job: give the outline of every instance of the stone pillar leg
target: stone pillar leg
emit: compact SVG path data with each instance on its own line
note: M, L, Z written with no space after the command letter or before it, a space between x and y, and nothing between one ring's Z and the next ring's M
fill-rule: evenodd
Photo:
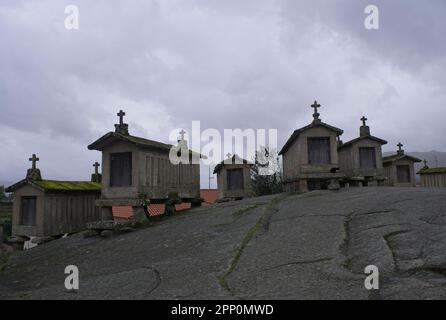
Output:
M309 191L308 187L308 183L307 180L303 179L299 180L299 191L303 192L307 192Z
M202 199L198 199L200 198L196 199L191 199L191 208L199 207L202 206Z
M340 189L340 184L338 180L339 179L331 179L329 184L328 186L328 190L335 191Z
M134 220L138 222L143 222L148 221L148 218L145 211L143 206L132 206L134 214L133 216Z
M378 184L376 180L372 180L374 181L370 181L368 184L368 186L378 186Z
M171 215L175 214L176 210L175 204L172 203L168 201L167 203L166 201L165 208L165 215L167 216L171 216Z
M112 211L112 207L108 206L103 206L105 207L100 207L101 213L101 219L102 221L109 220L114 220Z

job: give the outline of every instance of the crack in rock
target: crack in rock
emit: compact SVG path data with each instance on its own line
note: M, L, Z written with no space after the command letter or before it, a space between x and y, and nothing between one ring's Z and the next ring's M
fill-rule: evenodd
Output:
M391 239L396 236L400 234L403 234L411 232L411 230L401 230L392 232L389 233L384 235L383 238L386 244L390 251L394 266L396 272L399 272L398 262L397 261L393 247L391 243Z
M364 216L369 215L382 214L394 212L397 211L394 209L389 209L385 210L382 210L370 211L362 213L358 213L357 216Z
M155 282L152 287L152 288L149 289L147 293L148 295L152 293L154 291L160 286L162 281L160 273L155 267L151 267L145 266L147 267L142 267L149 270L150 270L154 273L155 277Z
M294 265L302 265L318 263L332 260L334 258L330 257L324 257L326 258L321 258L312 260L296 261L286 263L275 266L268 268L260 270L262 271L267 271L283 267Z
M247 232L236 250L234 255L227 269L223 274L218 277L218 282L221 287L225 290L232 294L233 294L228 282L228 279L231 274L236 268L243 252L247 245L258 232L260 228L267 232L269 228L270 221L273 214L279 210L275 206L282 200L289 195L283 194L272 199L269 203L265 203L264 213L260 217L258 220Z

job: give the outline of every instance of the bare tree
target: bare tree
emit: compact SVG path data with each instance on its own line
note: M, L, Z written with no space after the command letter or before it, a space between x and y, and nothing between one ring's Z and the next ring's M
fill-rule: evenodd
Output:
M253 189L257 196L281 193L283 191L282 184L281 170L279 160L278 154L277 150L269 150L269 148L263 147L257 151L254 160L254 164L251 169L251 177Z

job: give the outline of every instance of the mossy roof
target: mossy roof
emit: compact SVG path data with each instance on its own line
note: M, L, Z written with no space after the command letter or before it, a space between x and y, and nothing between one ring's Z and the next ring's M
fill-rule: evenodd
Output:
M7 188L7 192L13 192L24 185L28 184L42 191L47 192L100 192L101 188L101 184L96 182L86 181L68 181L46 180L30 180L24 179L13 185Z
M357 142L358 142L365 139L371 140L377 142L382 145L388 144L387 143L387 141L371 135L364 135L344 143L338 147L338 150L347 147L351 146Z
M295 130L288 140L287 141L281 150L280 149L279 155L281 155L287 152L287 151L301 133L314 127L323 127L331 131L335 132L338 136L343 134L343 130L333 126L327 124L319 120L320 121L314 121L310 124L304 127Z
M383 157L383 163L393 162L404 159L410 160L414 162L419 162L423 161L419 159L406 154L402 155L394 154L396 155L392 155Z
M419 170L418 174L438 174L438 173L442 174L446 174L446 167L439 167L435 168L423 168L420 170Z
M116 132L109 132L88 146L88 150L93 150L102 151L106 145L115 141L122 141L127 142L133 144L142 148L154 148L163 151L169 152L174 145L164 143L135 136L129 135L124 134ZM194 154L202 158L206 158L206 157L196 152L189 150L191 154Z
M39 181L33 181L33 183L39 186L43 189L48 190L53 190L74 191L96 191L101 189L101 184L96 182L86 181L67 181L45 180L41 180Z

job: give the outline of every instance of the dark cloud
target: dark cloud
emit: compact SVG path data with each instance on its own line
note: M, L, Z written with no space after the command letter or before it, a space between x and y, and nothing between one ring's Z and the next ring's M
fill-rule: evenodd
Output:
M310 105L315 98L321 101L323 120L345 129L344 141L356 136L362 114L368 117L374 134L390 141L389 151L401 139L408 150L444 150L444 124L446 95L444 69L446 64L444 35L446 28L444 1L429 1L429 5L416 1L373 1L380 8L380 30L369 31L364 28L364 8L370 1L354 0L322 1L267 0L223 1L174 0L132 2L112 1L19 1L5 1L0 4L0 140L2 151L0 158L0 180L16 180L23 175L27 166L26 160L30 153L39 153L46 177L69 179L88 178L92 163L100 154L86 150L86 145L114 127L117 110L124 108L133 133L164 141L174 127L190 127L192 120L200 120L203 128L277 128L279 132L279 147L296 127L307 124L311 119ZM80 31L67 31L64 27L64 9L70 3L80 7Z

